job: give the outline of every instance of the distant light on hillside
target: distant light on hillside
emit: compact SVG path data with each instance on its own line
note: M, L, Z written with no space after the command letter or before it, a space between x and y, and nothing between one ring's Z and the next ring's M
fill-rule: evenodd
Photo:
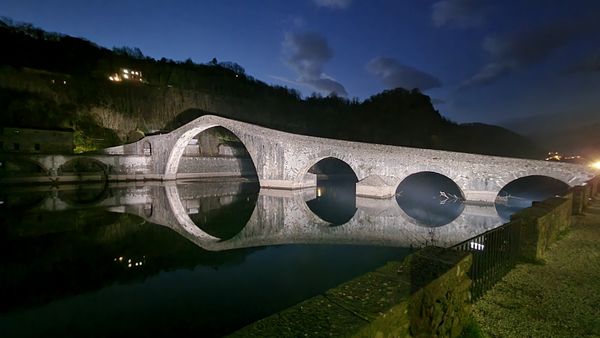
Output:
M114 82L129 81L136 81L143 82L143 79L142 72L137 70L133 70L124 68L121 68L120 71L109 76L108 77L109 80Z

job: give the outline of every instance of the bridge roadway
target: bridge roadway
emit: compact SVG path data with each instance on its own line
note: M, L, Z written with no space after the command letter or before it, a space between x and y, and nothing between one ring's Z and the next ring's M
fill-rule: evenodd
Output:
M53 211L77 208L104 208L110 211L137 215L149 222L170 228L203 249L217 251L251 247L288 244L333 244L378 245L405 247L419 247L429 244L450 246L493 228L502 223L494 207L467 205L461 215L449 224L434 228L421 225L402 210L394 198L384 200L358 197L356 203L357 210L352 218L344 224L335 226L321 219L308 208L306 201L316 198L315 189L285 190L261 189L254 210L238 233L227 239L221 239L204 232L190 217L189 213L203 213L197 207L208 204L207 199L218 197L222 208L227 208L244 189L241 183L225 183L203 184L200 189L191 188L171 182L157 183L149 185L122 184L121 188L112 190L110 194L105 194L95 202L79 205L61 199L59 194L51 194L38 206L39 210Z
M101 155L87 155L108 166L108 179L121 180L173 180L184 177L190 178L189 174L177 174L181 158L186 147L196 135L210 128L220 126L226 128L238 137L245 146L254 164L261 188L293 190L316 186L316 176L308 172L313 165L325 158L336 158L346 163L352 168L358 179L356 190L358 196L377 198L389 198L395 195L398 185L409 175L421 172L435 172L450 178L458 185L467 201L493 203L499 192L505 185L518 178L534 175L546 176L560 180L571 186L584 184L598 173L594 169L580 165L443 151L344 141L292 134L207 114L167 134L149 136L137 142L105 149ZM60 166L78 156L38 155L29 155L51 178L58 175Z

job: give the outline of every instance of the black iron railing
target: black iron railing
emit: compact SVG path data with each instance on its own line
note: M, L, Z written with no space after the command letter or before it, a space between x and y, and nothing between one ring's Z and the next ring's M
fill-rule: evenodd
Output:
M473 282L471 289L472 295L472 301L476 300L492 287L513 268L519 258L520 252L521 225L517 222L511 222L467 240L452 247L453 249L470 252L473 257L473 261L469 275Z

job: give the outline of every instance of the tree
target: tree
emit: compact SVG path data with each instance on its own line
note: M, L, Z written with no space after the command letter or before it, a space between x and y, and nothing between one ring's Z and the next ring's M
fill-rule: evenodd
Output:
M225 61L227 62L223 62L219 63L219 66L231 70L235 73L240 75L244 75L245 73L245 69L237 63L229 61Z
M136 59L144 59L145 57L141 51L138 47L130 47L125 46L121 47L113 47L113 51L117 54L128 56L129 56Z

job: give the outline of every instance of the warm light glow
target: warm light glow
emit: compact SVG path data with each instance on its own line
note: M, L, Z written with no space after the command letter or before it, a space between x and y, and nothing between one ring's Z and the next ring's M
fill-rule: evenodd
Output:
M113 74L113 75L108 77L109 80L115 82L120 82L121 80L121 79L118 74Z
M322 195L322 193L321 188L317 188L317 197L321 197Z
M123 69L123 73L128 74L129 72L129 70L127 69Z
M593 163L590 165L592 168L600 170L600 160L598 161L597 161Z
M125 79L129 79L129 75L127 74L123 74L123 76Z

